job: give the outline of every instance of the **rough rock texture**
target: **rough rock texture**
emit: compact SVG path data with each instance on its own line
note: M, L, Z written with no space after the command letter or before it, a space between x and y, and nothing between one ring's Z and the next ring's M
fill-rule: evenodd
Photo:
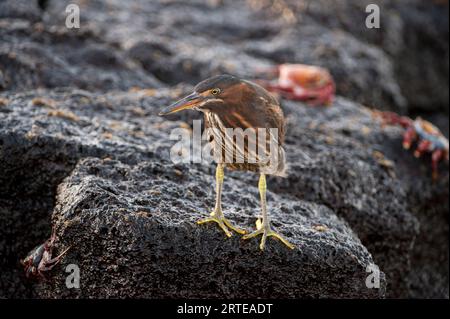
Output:
M328 26L344 30L356 37L382 48L389 55L394 66L395 77L408 104L408 109L413 112L421 112L442 111L448 114L449 110L448 82L449 74L449 46L448 42L449 30L448 1L395 0L353 0L334 2L320 0L310 2L305 13L308 17L321 21ZM365 8L370 4L376 4L380 7L381 21L381 29L366 29L365 22L367 15ZM291 8L295 11L302 8L302 1L288 1Z
M258 274L254 267L261 254L257 248L257 242L239 244L238 238L231 240L231 251L224 247L224 236L214 227L208 226L206 233L193 222L205 214L214 198L213 179L213 167L174 166L168 159L168 148L174 143L167 138L174 127L187 127L180 122L164 122L155 116L142 117L157 111L153 106L164 103L165 99L158 96L151 97L138 93L122 93L100 96L81 91L62 91L57 92L41 91L9 96L9 105L2 107L2 155L1 168L6 174L2 176L2 193L11 195L14 199L34 197L39 194L50 199L55 186L72 170L77 159L85 156L114 157L120 161L90 159L82 162L59 188L53 219L59 238L70 238L75 256L69 255L87 273L86 286L80 291L70 292L70 296L103 296L188 297L217 296L229 290L229 296L255 296L253 291L260 291L260 297L311 297L375 297L384 295L384 289L378 291L365 288L366 266L374 261L348 225L325 206L309 203L287 196L271 194L268 198L275 225L299 246L293 254L276 243L266 252L267 264L263 270L276 276L271 281L260 283L248 273ZM125 250L137 251L134 259L127 253L129 262L137 263L133 267L123 260L125 268L134 274L122 287L135 287L141 281L142 289L116 289L125 273L107 275L101 280L94 275L98 273L98 256L92 258L91 247L82 248L83 243L98 245L99 241L91 238L99 230L106 243L116 242L122 234L135 244L123 244ZM225 200L229 216L249 228L253 226L258 211L257 188L242 183L238 177L227 180ZM23 236L24 246L12 251L7 242L1 245L3 256L19 253L26 254L26 245L35 238L29 234L37 226L30 221L24 223L21 216L29 213L26 207L14 207L11 199L9 209L19 212L13 219L5 213L1 215L17 226L5 238ZM179 259L180 264L192 264L191 268L184 270L176 267L172 274L163 273L153 278L147 267L167 250L171 249L176 256L187 254ZM192 291L171 289L163 291L152 283L166 280L176 287L192 287L198 275L191 270L200 268L189 257L205 264L205 282ZM221 277L213 278L207 264L214 268L217 264L230 266L232 270L220 268L239 280L230 282ZM60 287L38 288L32 295L51 297L66 296L68 292ZM35 220L45 219L51 207L48 203L35 212ZM212 256L209 264L195 253L190 253L192 249ZM144 246L167 242L168 246L154 247L149 255ZM110 257L104 255L105 261L122 259L114 249ZM294 269L302 269L295 282L288 278ZM167 268L166 262L155 264L155 273ZM107 212L114 214L123 211L122 218L107 218ZM17 283L5 281L8 291L14 291ZM116 228L120 225L131 223L133 231ZM273 267L286 264L291 266L275 272ZM325 233L314 229L318 226L326 226ZM122 199L116 202L108 197L112 194ZM102 252L109 249L98 246L93 250ZM38 100L35 94L46 96L46 100ZM300 289L298 282L311 282ZM64 280L54 279L54 283L64 284ZM311 284L327 280L329 284ZM159 94L166 95L168 91L161 90ZM105 288L98 294L98 286ZM133 220L134 213L141 217ZM48 223L42 223L42 227L49 227ZM177 276L186 281L176 281ZM241 289L245 286L256 289Z
M65 86L102 89L156 86L153 76L166 83L187 82L193 84L211 75L226 72L252 78L261 70L277 63L286 62L312 63L330 68L337 81L340 93L372 105L405 111L406 104L394 77L393 67L389 57L380 49L365 43L344 32L326 28L315 21L311 21L305 26L298 27L279 19L271 19L252 8L251 4L245 1L235 1L224 4L209 2L205 5L195 2L167 1L150 5L145 1L124 2L120 1L94 2L80 2L83 29L75 30L48 26L49 21L34 23L30 21L9 23L3 28L0 65L4 65L3 80L5 89ZM65 1L58 1L48 7L48 13L53 19L50 24L64 25ZM133 64L139 63L144 70L152 72L143 74ZM26 81L19 74L28 73ZM202 54L198 54L198 47L202 47ZM224 16L228 16L232 19L224 21ZM176 14L182 9L183 15ZM374 85L378 90L371 90Z
M40 91L9 96L9 104L2 108L2 154L1 169L6 173L2 182L2 194L12 194L10 210L17 212L17 217L10 222L19 224L11 234L23 237L24 248L17 248L24 256L35 238L29 235L38 226L28 221L24 224L21 214L28 213L27 207L12 207L18 198L36 198L39 193L50 202L56 187L70 172L80 157L116 158L119 162L109 161L106 169L103 161L89 160L89 171L82 163L59 189L53 221L61 241L79 247L88 237L74 237L74 233L65 234L66 226L76 220L78 227L90 227L95 224L111 229L110 219L97 220L110 202L112 206L108 211L125 209L130 204L124 215L145 211L150 216L142 222L157 223L150 218L156 210L160 215L167 207L174 206L170 220L175 226L181 223L190 230L186 236L198 244L196 227L193 222L200 212L205 214L213 201L213 167L175 166L172 173L161 168L174 166L168 162L168 150L174 143L168 139L171 129L179 127L188 128L183 122L168 122L153 115L166 103L171 91L162 89L152 97L145 91L127 93L121 92L99 95L78 90ZM339 98L334 106L325 109L309 108L297 103L283 103L289 125L286 146L290 164L290 176L286 179L269 179L269 188L278 194L269 197L276 226L289 229L291 215L305 205L316 214L326 210L328 218L335 213L346 221L346 230L327 220L310 220L310 227L323 225L352 241L351 255L361 256L361 241L373 255L375 261L386 274L387 291L392 296L407 296L410 283L404 277L410 273L411 256L415 254L414 240L418 231L417 219L410 213L410 207L414 202L406 193L414 191L420 196L420 185L404 183L394 177L379 164L373 154L374 149L390 155L400 164L396 168L402 175L419 164L415 160L407 161L412 155L400 149L400 130L391 127L383 131L367 110L347 100ZM233 219L250 229L258 213L256 176L232 171L227 176L225 206ZM325 296L375 296L370 292L362 293L360 287L347 293L320 286L285 294L285 296L317 296L317 288ZM292 238L299 238L300 259L317 255L315 248L301 242L306 240L302 228L292 232ZM97 268L97 259L84 258L79 255L90 254L90 249L69 253L67 263L75 257L92 274ZM89 190L98 188L97 182L106 190L105 197L124 190L118 205L104 198L99 201L93 199ZM440 229L437 237L431 235L428 253L442 262L442 250L433 244L447 233L444 226L434 225ZM116 189L121 180L109 171L119 170L120 161L125 169L138 172L123 182L134 184L132 191L127 185ZM444 170L440 184L431 193L441 197L440 203L445 210L448 175ZM160 230L171 243L179 242L183 250L185 238L178 238L177 231L167 230L163 223ZM39 288L37 295L54 297L68 294L59 287ZM44 220L53 206L42 204L35 218ZM421 178L429 181L428 160L423 160ZM442 279L448 276L440 263L433 264L427 261L428 266L437 268ZM353 265L362 269L371 258L365 254L363 260ZM92 177L82 177L93 170L99 173L99 180L91 181ZM133 271L145 273L147 263L138 264ZM441 289L434 282L433 287L438 290L437 295L445 293L445 283L441 282ZM37 105L37 96L46 96L47 100L41 101L53 106ZM105 240L113 240L121 231L105 234ZM223 240L222 234L214 227L210 231L216 234L215 240ZM93 296L94 291L88 289L74 295ZM124 296L132 293L128 290L114 293L109 290L111 295ZM160 187L152 192L153 178L158 178ZM173 202L161 198L168 188ZM167 185L180 184L185 178L187 183L174 190ZM18 252L5 245L3 249L13 255ZM112 275L104 278L104 283L115 282ZM164 201L164 207L155 208L153 203ZM93 230L84 230L79 232L91 237ZM344 280L354 286L355 276ZM165 296L183 296L168 292L160 292ZM141 172L141 166L157 167ZM88 212L94 212L95 221L90 220ZM76 215L73 211L78 204L81 208ZM43 228L50 226L48 218L46 223L41 223ZM139 195L137 189L150 192ZM211 290L204 295L213 296ZM157 296L150 292L144 296ZM59 116L52 115L56 109ZM55 280L59 285L65 281ZM402 167L405 162L411 167ZM349 233L349 226L355 233Z
M50 1L44 11L34 3L5 1L2 5L2 38L6 39L0 48L0 65L7 66L4 88L47 86L72 86L107 89L118 87L143 86L156 86L155 77L166 83L188 82L192 84L208 76L222 72L237 73L246 77L255 77L255 69L283 62L311 63L328 67L337 79L339 93L376 107L401 111L428 112L433 109L448 112L448 40L448 2L424 3L418 0L396 1L391 0L367 1L351 0L331 4L327 1L262 1L242 0L230 2L214 1L166 1L149 3L141 0L129 2L107 1L79 1L83 27L79 31L56 27L64 24L67 1ZM366 29L366 6L372 3L379 5L382 17L382 29ZM30 72L28 81L14 81L14 73ZM134 63L139 64L150 73L142 73ZM198 54L198 47L202 47L202 54Z
M285 106L290 124L289 128L294 148L288 148L291 162L291 175L285 180L277 180L275 188L284 193L290 193L300 198L324 204L335 209L339 216L344 217L358 234L361 240L369 249L388 275L388 283L398 291L404 289L398 296L408 295L409 286L415 284L405 280L405 274L436 277L434 283L428 282L427 288L439 292L433 296L448 295L448 251L437 249L435 245L446 246L442 241L448 240L448 166L442 166L441 179L437 182L433 182L430 175L429 158L419 161L413 157L411 153L400 149L402 129L394 128L381 129L368 110L361 109L355 110L353 105L347 101L339 100L336 107L326 111L304 108L299 110L294 104ZM298 144L313 160L313 168L296 160L296 149ZM427 257L411 261L410 254L415 255L418 251L430 253ZM424 272L416 263L424 262L435 270ZM384 160L393 161L395 169L390 168L390 164L386 166ZM326 147L317 142L318 139L316 129L319 134L319 141L325 140ZM411 214L421 222L419 232L417 221ZM419 235L413 243L412 239L418 231ZM307 125L314 130L305 132ZM389 177L379 171L382 167ZM289 113L292 107L296 108L295 113ZM439 241L434 243L431 237ZM430 230L434 235L427 235ZM381 151L382 159L378 158Z
M349 1L329 6L318 0L303 8L301 2L216 1L99 1L80 1L82 29L74 31L64 28L65 1L51 1L42 9L33 1L4 1L0 3L0 226L0 297L234 297L448 297L448 178L448 164L442 163L439 182L432 183L428 155L419 161L401 147L401 128L382 127L361 103L402 112L433 111L430 117L448 134L448 98L439 86L448 80L448 43L442 39L442 14L434 12L435 4L420 11L416 0L404 7L388 0L379 4L388 9L391 31L363 32L350 22L364 19L364 2ZM331 68L341 95L330 108L312 108L300 103L282 101L288 124L286 147L291 170L287 179L270 178L268 198L274 225L298 247L292 252L270 239L266 253L259 253L257 240L243 242L236 236L227 240L214 225L198 227L194 222L212 208L214 196L213 165L172 164L169 158L170 134L174 128L190 129L191 121L200 114L188 112L163 119L156 115L161 108L190 90L192 84L210 75L227 72L250 78L258 78L258 70L283 62L313 63ZM223 204L227 215L241 226L251 230L259 213L255 174L227 171ZM72 244L70 251L46 282L27 281L18 260L49 237L52 226L57 232L56 252ZM66 290L64 267L70 263L79 264L82 273L81 290ZM365 287L366 267L373 262L381 268L381 290ZM401 25L423 25L433 11L438 22L416 37L403 31ZM427 73L422 77L404 75L408 65L413 74ZM419 49L431 40L423 55ZM429 62L425 73L423 60Z
M93 101L90 92L72 91L68 93L54 93L42 91L33 93L19 94L16 99L10 99L8 105L0 107L1 121L0 156L0 183L1 203L0 207L2 224L0 240L1 261L7 275L1 278L8 278L8 272L13 271L16 275L10 277L15 281L8 284L9 279L0 284L2 293L6 296L24 296L23 288L18 283L17 269L21 268L18 264L18 256L23 257L32 248L47 237L50 226L50 215L54 202L55 189L62 179L69 174L79 158L87 156L105 157L114 154L118 158L131 163L150 158L153 152L167 135L159 133L159 127L177 127L176 123L165 122L155 117L156 122L152 127L146 118L142 116L142 108L137 107L135 103L128 105L125 99L118 112L111 112L111 106L105 98L98 96ZM139 114L141 121L138 125L131 120L118 122L117 119L127 119L126 114ZM78 112L80 107L89 111L89 117L84 117ZM114 101L121 101L120 96L112 95ZM112 115L106 120L101 118L101 114ZM75 106L71 110L58 103ZM37 93L37 97L46 96L45 99L33 99ZM154 137L147 140L146 133ZM52 100L56 96L60 96L59 100Z
M116 297L182 297L186 298L223 297L259 297L266 298L289 297L378 297L381 290L367 289L365 285L366 266L373 263L370 255L345 222L341 220L328 208L269 193L270 210L276 226L299 248L292 251L275 242L263 254L258 250L256 240L245 242L236 237L228 239L213 225L198 227L194 222L203 217L210 208L208 204L214 200L210 174L189 166L177 166L163 160L146 162L131 167L112 160L87 159L82 161L58 189L58 200L53 216L60 238L68 239L64 244L76 246L67 262L76 263L82 269L83 283L80 290L67 290L64 283L65 274L61 273L54 280L54 286L44 288L43 296ZM241 226L248 228L254 224L255 213L258 209L257 188L248 186L237 180L228 180L224 198L228 216ZM329 230L321 233L313 228L318 225L327 226Z

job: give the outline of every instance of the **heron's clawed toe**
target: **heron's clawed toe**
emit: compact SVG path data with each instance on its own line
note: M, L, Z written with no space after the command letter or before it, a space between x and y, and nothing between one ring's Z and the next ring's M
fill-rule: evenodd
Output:
M243 235L247 233L247 231L238 227L235 226L231 224L231 223L228 219L224 218L222 219L225 225L230 229L238 233Z
M246 234L246 231L237 227L232 225L230 221L225 218L222 213L212 212L210 217L197 221L197 224L202 224L206 223L213 222L217 223L219 226L225 233L227 237L231 237L233 235L232 234L229 229L230 229L240 234Z
M257 236L261 234L262 236L259 248L260 247L261 250L264 250L266 242L267 237L273 237L279 240L290 249L294 249L296 247L284 238L284 237L272 230L270 226L265 226L265 227L262 225L260 220L259 219L256 223L257 226L257 230L249 234L243 236L244 240L252 238Z

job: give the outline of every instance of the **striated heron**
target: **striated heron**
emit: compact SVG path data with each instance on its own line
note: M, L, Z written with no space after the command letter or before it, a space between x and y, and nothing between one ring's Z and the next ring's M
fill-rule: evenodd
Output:
M264 249L267 237L275 237L291 249L295 247L271 228L266 206L266 175L273 175L284 176L286 168L285 154L282 146L285 130L285 120L278 101L267 91L257 84L229 75L218 75L205 80L196 85L193 92L187 96L162 110L159 115L165 115L188 109L198 110L204 113L205 125L206 129L212 129L213 143L219 143L220 154L216 169L216 199L215 208L209 218L198 221L198 224L216 222L229 238L232 234L230 229L240 234L246 234L245 230L235 227L224 216L221 206L221 198L224 175L224 167L240 170L252 171L260 174L259 187L262 215L262 222L259 218L256 223L256 231L246 235L242 238L247 239L262 235L260 250ZM267 149L271 141L275 147Z

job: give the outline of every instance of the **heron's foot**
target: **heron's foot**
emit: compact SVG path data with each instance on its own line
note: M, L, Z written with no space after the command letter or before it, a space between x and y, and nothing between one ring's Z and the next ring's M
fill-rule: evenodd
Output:
M237 227L232 225L230 221L225 218L222 212L213 211L210 215L212 217L210 217L197 221L197 224L202 224L212 222L216 222L219 226L225 233L227 237L231 237L233 235L230 231L230 229L240 234L246 234L246 231Z
M258 219L256 223L257 230L251 233L244 236L243 235L243 239L249 239L257 236L261 234L262 236L261 242L259 248L264 251L266 240L269 237L273 237L279 240L290 249L294 249L295 247L294 245L289 242L282 236L271 229L270 225L264 226L263 225L260 219Z

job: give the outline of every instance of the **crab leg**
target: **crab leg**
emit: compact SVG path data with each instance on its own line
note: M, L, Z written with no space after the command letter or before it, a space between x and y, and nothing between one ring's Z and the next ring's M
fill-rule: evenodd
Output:
M49 260L48 263L52 263L56 262L55 266L59 261L60 261L61 257L67 253L67 251L73 246L69 246L68 248L64 250L61 254Z
M409 126L404 134L403 143L403 148L406 149L410 149L412 142L417 139L417 134L413 126L410 127Z
M333 98L335 93L335 87L334 83L331 83L327 85L327 86L320 90L318 97L318 103L329 104L330 104L333 102Z
M45 262L45 264L47 264L50 266L41 266L40 269L42 271L48 271L52 269L61 261L61 257L67 253L67 252L71 247L70 245L68 248L64 250L61 254Z
M431 141L427 140L421 140L417 148L414 153L414 156L418 158L426 152L430 150L430 146L432 145Z
M432 154L432 170L433 178L435 181L438 177L438 164L444 157L444 151L440 149L436 149Z

